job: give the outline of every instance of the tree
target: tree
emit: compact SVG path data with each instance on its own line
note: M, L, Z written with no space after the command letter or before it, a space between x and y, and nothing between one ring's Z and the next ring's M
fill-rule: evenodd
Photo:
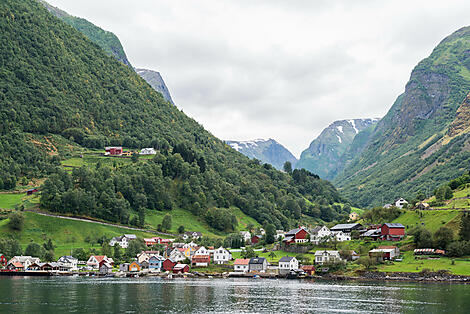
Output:
M8 259L12 258L14 256L22 255L22 249L20 243L15 239L0 239L0 252L5 255Z
M45 252L43 257L44 261L49 262L51 262L55 260L54 255L54 251L52 250L49 250L45 251Z
M265 229L266 235L266 243L269 244L273 243L275 242L276 230L275 226L273 224L270 224L266 225L266 231Z
M121 262L122 258L122 255L120 246L116 244L114 247L114 251L113 258L115 262L116 263L117 263Z
M166 214L163 219L162 222L162 230L167 231L171 229L172 225L172 216L170 214Z
M51 250L53 251L54 250L54 246L51 239L49 237L48 241L43 244L44 249L48 251Z
M459 235L462 240L470 240L470 213L467 212L462 216L460 226Z
M286 161L283 166L283 169L286 173L291 174L292 174L292 166L291 162L287 161Z
M453 232L450 228L443 226L437 230L433 236L434 242L437 247L442 249L446 249L446 248L453 240L454 236Z
M254 248L248 247L244 250L242 250L241 254L242 258L247 259L251 258L256 257L256 254L253 249Z
M112 249L108 242L103 242L101 247L101 251L102 255L105 255L109 257L113 255Z
M372 268L376 263L373 259L368 256L362 256L364 257L360 257L357 261L358 264L362 265L368 270Z
M23 229L24 223L24 215L19 212L15 212L9 215L9 227L13 230L20 231Z
M179 234L183 234L185 231L185 227L182 225L181 224L178 228L178 232Z
M88 256L86 252L83 248L77 248L72 251L72 256L76 258L80 261L86 261L88 257Z
M414 236L413 240L417 247L418 248L427 248L432 247L432 236L430 232L428 230L421 227L419 227L410 231L410 234Z
M43 247L38 244L34 242L31 242L26 248L24 254L27 256L38 257L42 259L44 257L45 251Z

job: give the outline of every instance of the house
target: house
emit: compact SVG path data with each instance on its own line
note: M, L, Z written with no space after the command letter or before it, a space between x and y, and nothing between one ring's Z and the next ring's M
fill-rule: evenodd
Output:
M376 248L378 249L373 249L369 251L369 257L376 260L376 261L391 260L395 259L397 256L395 255L395 251L396 252L394 248Z
M72 256L61 256L58 260L57 262L65 265L70 266L71 270L78 270L78 259Z
M351 239L351 234L349 233L345 233L341 231L334 233L334 238L335 236L336 241L341 242L346 241L350 241Z
M359 219L359 214L355 212L351 212L349 215L349 221L354 221L358 219Z
M102 256L92 255L88 260L86 264L88 264L86 265L92 267L95 269L99 269L99 266L100 264L103 260L107 262L112 265L114 264L114 261L106 256Z
M315 252L315 263L321 265L322 265L326 263L337 263L342 261L338 251L328 250L321 250Z
M145 238L143 239L146 245L150 247L151 246L155 245L156 244L160 244L162 239L163 238L157 237L154 237L150 238Z
M390 249L394 250L394 253L393 251L391 255L392 259L394 257L398 257L400 255L400 251L398 247L397 246L393 246L381 245L383 246L379 246L378 249Z
M140 251L142 252L137 255L137 260L140 264L141 263L145 261L147 261L153 256L157 256L159 255L159 251Z
M11 261L7 264L6 268L9 270L14 271L24 271L25 269L24 265L20 262L16 261L11 262Z
M136 261L134 261L129 264L129 271L132 272L138 272L142 270L141 264Z
M222 247L220 247L214 251L214 255L213 259L215 264L222 264L226 263L232 259L232 256L230 252L224 248Z
M251 238L251 242L252 244L256 244L259 243L260 239L261 241L262 235L253 235Z
M176 239L163 239L163 238L160 240L160 244L167 246L167 247L172 244L175 240Z
M148 261L149 266L147 267L151 270L153 270L157 271L161 270L163 261L165 260L164 258L160 256L154 255L155 256L150 257Z
M210 262L210 255L208 254L206 255L194 255L191 260L191 266L201 267L205 267L209 266Z
M128 272L129 270L129 265L131 264L127 263L122 263L124 264L120 264L119 267L119 271L124 272Z
M260 257L253 257L255 258L251 258L249 262L249 271L251 272L255 271L260 272L265 272L267 268L267 262L266 258Z
M405 228L402 224L398 223L384 223L381 227L381 239L383 240L394 241L398 241L403 239L405 234Z
M140 264L142 270L145 269L149 269L149 263L148 261L144 261L141 263Z
M177 262L182 261L183 261L187 258L184 253L185 249L181 248L175 248L170 252L169 257L173 260Z
M133 234L125 234L125 235L117 237L114 237L110 240L109 245L111 246L118 245L122 248L127 248L129 244L130 241L135 240L138 238Z
M24 269L27 269L31 264L36 263L40 263L40 259L36 257L26 256L14 256L8 263L8 264L17 262L21 263Z
M34 188L30 189L29 189L26 191L27 195L31 195L38 192L38 189Z
M419 202L417 205L417 208L420 210L428 210L430 209L430 205L427 203L423 202Z
M306 228L302 227L298 227L300 228L293 229L289 231L285 234L285 238L283 239L283 243L287 244L298 243L305 243L310 241L310 235Z
M371 238L372 240L376 240L380 238L381 236L381 229L379 228L375 229L371 229L364 232L359 236L361 237L366 238Z
M105 147L105 155L108 156L108 155L113 156L118 155L122 155L123 151L122 147Z
M312 276L315 274L315 266L313 265L303 265L301 268L307 275Z
M243 241L246 243L247 241L251 241L251 233L248 231L240 231L240 235L243 237Z
M338 224L331 228L330 230L333 234L334 233L342 231L344 233L350 233L354 230L362 230L363 228L363 226L359 223L351 223L347 224Z
M355 251L354 250L350 252L351 256L351 260L354 261L360 258L360 254L359 254Z
M173 268L173 273L177 274L180 273L185 273L189 272L189 266L186 264L176 264Z
M198 244L194 243L192 240L191 242L183 244L182 248L188 249L189 248L199 248Z
M101 275L105 275L111 273L112 271L113 266L111 264L104 260L102 260L99 265L99 272Z
M250 259L236 259L234 262L234 271L239 272L248 272L249 270L249 265Z
M445 251L444 250L427 248L422 248L424 249L415 249L414 251L414 255L445 255Z
M285 232L282 230L276 230L276 238L277 240L281 240L285 238Z
M156 150L153 148L142 148L139 154L142 155L154 155L156 154Z
M162 267L164 271L172 271L174 267L174 266L178 263L168 258L164 260L162 264Z
M201 238L202 234L201 232L194 232L188 231L181 235L181 237L185 240L190 239L199 240L197 239Z
M382 207L385 209L388 209L392 207L394 205L390 204L386 204Z
M294 257L284 256L279 261L279 273L282 275L288 274L291 270L298 270L299 266L299 264L298 260Z
M318 245L319 243L328 241L332 235L330 229L325 226L317 226L310 231L311 236L310 237L310 241L315 244Z
M402 209L404 207L408 205L408 203L405 199L401 198L399 198L395 201L394 205L398 208Z
M5 255L0 253L0 266L6 266L7 264L7 260L5 256Z

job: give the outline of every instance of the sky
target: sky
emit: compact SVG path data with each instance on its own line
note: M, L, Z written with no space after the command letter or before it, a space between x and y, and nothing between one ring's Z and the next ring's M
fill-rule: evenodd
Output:
M166 83L176 105L217 137L226 140L249 140L259 138L273 138L285 146L297 157L322 130L335 120L358 118L378 118L384 116L398 95L403 92L413 67L432 52L433 48L445 37L461 27L470 25L470 1L392 0L284 0L138 0L49 0L48 2L73 15L84 18L119 37L129 60L133 66L159 71Z

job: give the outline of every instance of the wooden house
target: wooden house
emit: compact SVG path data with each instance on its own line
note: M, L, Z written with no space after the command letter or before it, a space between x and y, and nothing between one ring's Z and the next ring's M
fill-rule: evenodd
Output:
M177 263L178 262L171 260L173 259L167 258L162 263L162 269L165 271L172 271L174 267Z
M141 266L137 261L134 261L129 264L129 271L132 272L137 272L141 271L142 267Z
M234 271L239 272L248 272L249 270L249 265L250 259L236 259L234 262Z
M315 266L313 265L303 265L301 268L307 275L312 276L315 274Z
M398 223L383 223L381 227L381 239L383 240L394 241L398 241L403 239L405 234L405 228L402 224Z
M285 236L283 240L283 243L287 244L298 243L305 243L310 241L310 234L307 230L307 229L303 227L298 227L300 228L293 229L285 233Z
M185 273L189 272L189 266L186 264L179 264L179 263L174 266L172 271L176 274L181 273Z

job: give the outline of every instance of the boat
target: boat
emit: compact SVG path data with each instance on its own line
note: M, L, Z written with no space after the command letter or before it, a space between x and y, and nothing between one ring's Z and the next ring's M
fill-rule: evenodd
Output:
M255 279L259 279L262 278L258 275L256 274L252 277Z

